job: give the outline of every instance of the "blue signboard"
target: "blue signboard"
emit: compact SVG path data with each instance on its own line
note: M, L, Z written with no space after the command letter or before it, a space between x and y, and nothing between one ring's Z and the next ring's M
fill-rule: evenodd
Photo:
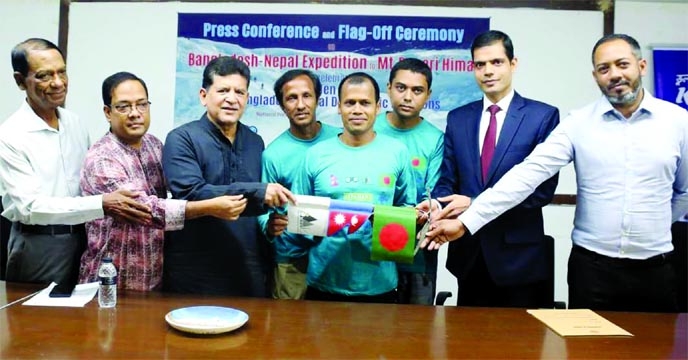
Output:
M318 109L318 120L341 127L341 120L337 113L337 87L340 80L351 72L364 71L374 77L380 86L382 111L391 109L386 91L390 70L395 63L404 58L416 57L427 63L433 72L432 95L421 115L440 129L445 130L447 111L483 96L474 79L470 50L470 46L475 36L489 29L489 18L465 18L283 14L215 14L179 13L178 18L175 103L175 126L198 119L204 111L198 99L203 70L209 61L221 55L237 57L247 63L251 71L248 105L241 121L254 128L268 143L288 127L288 123L277 102L272 89L276 79L289 69L303 68L315 71L324 86Z
M688 110L688 48L684 49L659 49L657 48L653 50L653 55L655 82L655 96L678 105Z

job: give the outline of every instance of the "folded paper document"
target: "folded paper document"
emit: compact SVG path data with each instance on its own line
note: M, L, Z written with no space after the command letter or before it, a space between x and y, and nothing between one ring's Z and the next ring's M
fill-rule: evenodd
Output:
M93 299L98 290L99 286L98 282L76 285L70 297L50 297L49 294L53 287L57 285L54 281L45 289L41 291L30 299L23 303L22 305L35 306L47 306L70 307L83 307L87 303Z
M592 311L588 309L570 309L566 310L552 309L541 309L537 310L527 310L527 312L535 317L561 336L633 336L632 334Z

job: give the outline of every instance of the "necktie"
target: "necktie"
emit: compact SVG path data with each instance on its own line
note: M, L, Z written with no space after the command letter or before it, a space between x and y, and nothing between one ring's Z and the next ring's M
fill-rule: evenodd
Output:
M484 140L482 148L481 157L481 165L483 183L487 181L487 177L490 164L493 157L495 148L496 140L497 123L496 117L496 113L501 110L498 105L493 104L487 108L490 113L490 119L486 134Z

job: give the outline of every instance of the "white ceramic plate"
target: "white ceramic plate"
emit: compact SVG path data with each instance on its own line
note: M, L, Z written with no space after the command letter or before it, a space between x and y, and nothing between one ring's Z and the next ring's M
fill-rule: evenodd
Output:
M211 306L193 306L174 310L166 314L165 319L170 326L181 331L198 334L217 334L231 331L239 328L245 324L250 317L243 311L227 307Z

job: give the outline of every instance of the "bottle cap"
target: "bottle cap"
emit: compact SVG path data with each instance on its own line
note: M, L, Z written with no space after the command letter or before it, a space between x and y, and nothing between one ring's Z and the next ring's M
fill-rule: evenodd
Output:
M113 261L111 256L105 256L102 258L102 262L107 263L112 263L112 261Z

